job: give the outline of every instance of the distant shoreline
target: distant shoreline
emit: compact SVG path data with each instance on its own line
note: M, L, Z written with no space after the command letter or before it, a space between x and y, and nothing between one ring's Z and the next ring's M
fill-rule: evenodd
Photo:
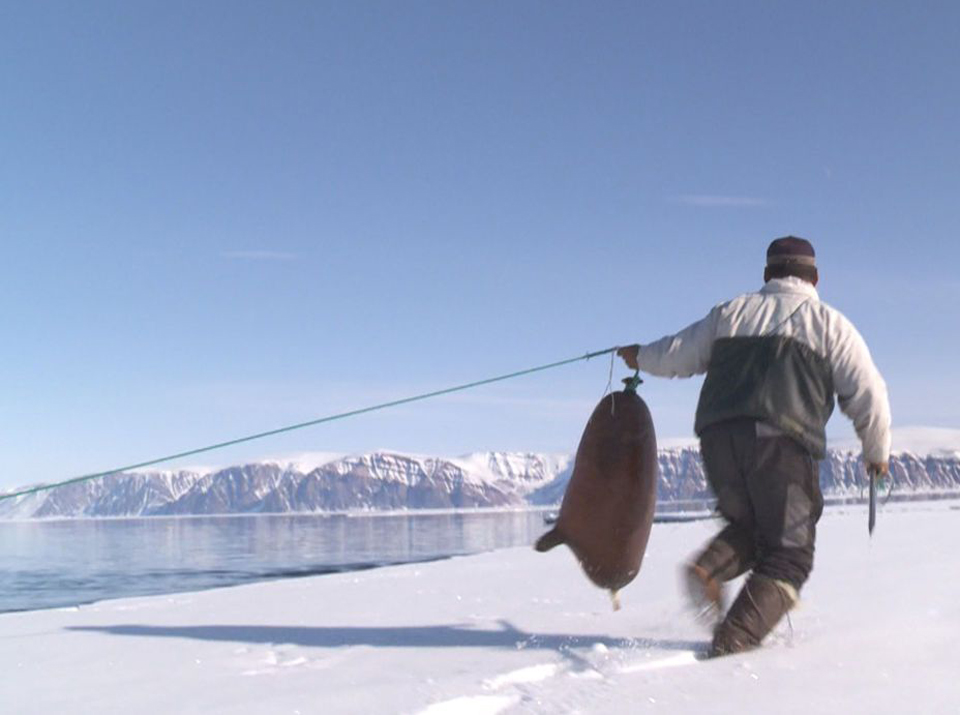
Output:
M556 512L560 507L560 503L549 505L532 505L450 508L319 511L258 512L136 515L108 516L65 516L14 518L0 517L0 523L47 523L77 521L111 521L223 519L271 517L362 518L366 517L385 518L416 516L490 515L540 513ZM658 503L654 523L697 520L712 516L715 500L711 499L664 500ZM960 490L928 490L912 492L893 492L888 499L885 493L880 493L880 502L891 503L960 500ZM869 502L865 490L863 495L855 494L824 494L824 506L862 505ZM684 509L683 504L691 508Z

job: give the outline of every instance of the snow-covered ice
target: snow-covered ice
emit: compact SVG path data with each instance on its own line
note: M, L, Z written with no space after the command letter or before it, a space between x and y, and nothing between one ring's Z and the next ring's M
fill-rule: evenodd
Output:
M86 712L95 713L370 713L482 714L530 712L809 713L956 713L960 707L960 627L959 504L943 502L889 506L883 510L871 541L863 507L829 509L820 524L816 567L800 606L760 651L711 661L699 660L708 638L683 610L677 586L677 566L715 530L715 522L656 524L641 575L623 593L623 610L613 613L607 594L590 586L565 548L543 555L524 548L378 570L263 583L196 593L107 601L84 607L0 615L0 710L12 713Z

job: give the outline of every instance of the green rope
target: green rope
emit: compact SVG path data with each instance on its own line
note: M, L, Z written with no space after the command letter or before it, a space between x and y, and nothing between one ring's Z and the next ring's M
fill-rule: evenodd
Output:
M460 385L328 416L235 439L177 453L97 473L85 475L50 484L40 485L17 491L0 495L0 501L53 489L68 485L91 480L162 463L276 435L316 425L443 395L550 369L572 363L586 360L613 352L617 347L585 354L581 356Z

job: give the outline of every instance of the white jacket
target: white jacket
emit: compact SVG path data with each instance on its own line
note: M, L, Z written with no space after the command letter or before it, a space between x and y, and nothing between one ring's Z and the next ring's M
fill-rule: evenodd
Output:
M640 347L638 356L639 368L651 374L664 377L686 377L707 372L714 341L719 338L756 336L774 334L799 340L825 359L830 366L840 408L852 420L863 447L863 458L869 463L885 462L889 459L891 415L886 385L874 363L865 342L852 323L839 312L821 301L814 285L797 278L788 278L770 280L759 292L743 295L717 306L704 318L676 334Z

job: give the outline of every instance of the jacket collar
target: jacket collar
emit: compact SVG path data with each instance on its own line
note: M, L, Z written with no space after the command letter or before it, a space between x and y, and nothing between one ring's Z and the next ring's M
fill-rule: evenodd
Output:
M761 288L760 293L765 295L778 294L795 294L820 299L816 287L810 283L802 279L790 276L791 277L773 279L769 281Z

